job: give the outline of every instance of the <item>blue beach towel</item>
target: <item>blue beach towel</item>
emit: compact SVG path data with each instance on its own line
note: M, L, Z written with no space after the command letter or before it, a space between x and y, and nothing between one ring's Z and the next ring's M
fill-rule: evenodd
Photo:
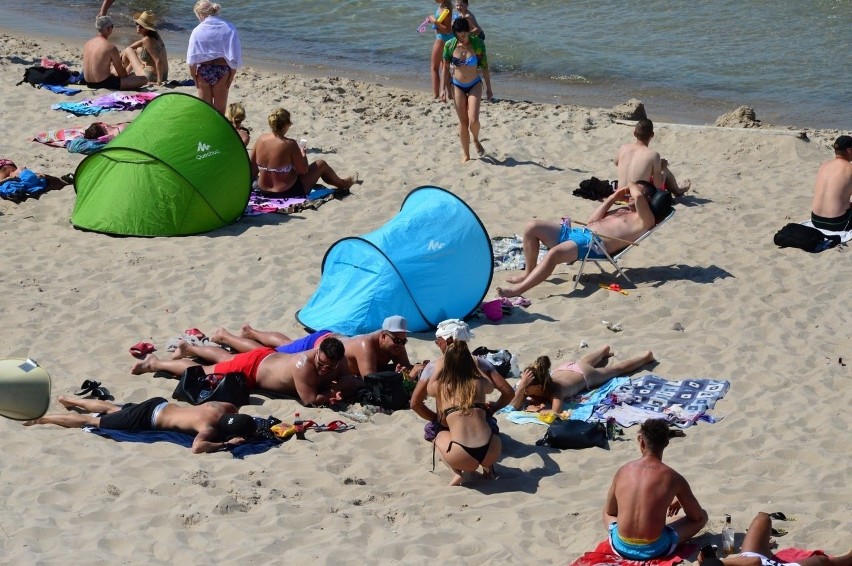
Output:
M62 94L70 96L80 93L81 91L80 89L70 88L58 85L38 84L37 87L41 89L45 89L58 94Z
M591 418L595 408L603 403L612 391L630 382L628 377L617 377L611 379L598 388L581 394L570 399L564 403L563 410L570 411L569 419L585 421ZM510 421L517 424L524 424L531 423L548 426L547 423L538 418L538 413L514 410L510 405L498 411Z
M17 177L0 182L0 198L11 200L18 202L30 197L34 197L38 196L46 190L48 183L46 179L40 177L28 169L23 169Z
M90 427L85 427L84 430L106 438L121 442L139 442L143 443L170 442L188 448L192 446L194 435L172 431L132 431L105 429ZM250 442L233 447L230 452L234 458L242 459L250 455L259 454L279 445L279 442L263 438L256 438Z

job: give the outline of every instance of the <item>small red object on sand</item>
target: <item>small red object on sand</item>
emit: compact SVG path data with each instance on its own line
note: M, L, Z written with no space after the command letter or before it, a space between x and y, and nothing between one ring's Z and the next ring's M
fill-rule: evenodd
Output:
M192 329L185 330L184 334L191 336L194 336L201 340L202 340L207 337L206 336L202 331L196 328L190 328Z
M130 348L129 351L132 356L142 359L148 354L154 352L155 348L153 344L146 342L139 342Z

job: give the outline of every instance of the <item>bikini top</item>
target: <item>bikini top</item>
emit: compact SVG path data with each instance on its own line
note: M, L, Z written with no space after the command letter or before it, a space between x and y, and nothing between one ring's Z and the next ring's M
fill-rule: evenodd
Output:
M451 414L462 410L459 406L454 406L448 408L444 410L443 415L444 421ZM472 406L473 408L477 408L487 412L487 405L484 403L474 403Z
M275 173L288 173L294 171L292 163L285 166L278 168L271 168L258 165L258 170Z
M474 53L470 57L465 60L462 60L456 57L451 57L451 64L456 67L467 66L474 67L478 65L478 58Z

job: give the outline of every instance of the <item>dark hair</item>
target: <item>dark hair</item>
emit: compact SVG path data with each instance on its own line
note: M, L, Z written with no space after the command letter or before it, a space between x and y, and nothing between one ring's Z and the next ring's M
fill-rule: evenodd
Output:
M334 362L340 361L344 357L345 351L344 347L341 341L334 337L328 337L321 342L319 349L324 355Z
M666 420L662 419L650 419L642 423L639 432L643 437L648 448L654 452L661 452L669 443L669 428Z
M852 148L852 136L846 135L841 135L834 141L833 147L835 151L844 151Z
M452 26L452 30L454 34L462 32L470 32L470 25L467 19L460 17L453 21Z
M103 124L99 122L95 122L85 129L84 134L84 138L90 140L94 140L99 138L107 134L107 130Z
M648 119L640 119L637 123L634 129L634 134L636 138L642 141L648 142L654 134L654 130L652 121Z
M218 431L227 439L238 437L249 439L253 437L257 431L257 426L254 418L249 415L243 414L225 414L220 417L217 426Z

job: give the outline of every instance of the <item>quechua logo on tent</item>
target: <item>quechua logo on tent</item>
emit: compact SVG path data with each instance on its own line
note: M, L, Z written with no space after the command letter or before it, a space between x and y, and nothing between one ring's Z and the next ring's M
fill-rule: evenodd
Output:
M201 160L205 159L209 157L220 153L219 149L211 149L211 146L199 140L197 147L197 152L196 159Z

